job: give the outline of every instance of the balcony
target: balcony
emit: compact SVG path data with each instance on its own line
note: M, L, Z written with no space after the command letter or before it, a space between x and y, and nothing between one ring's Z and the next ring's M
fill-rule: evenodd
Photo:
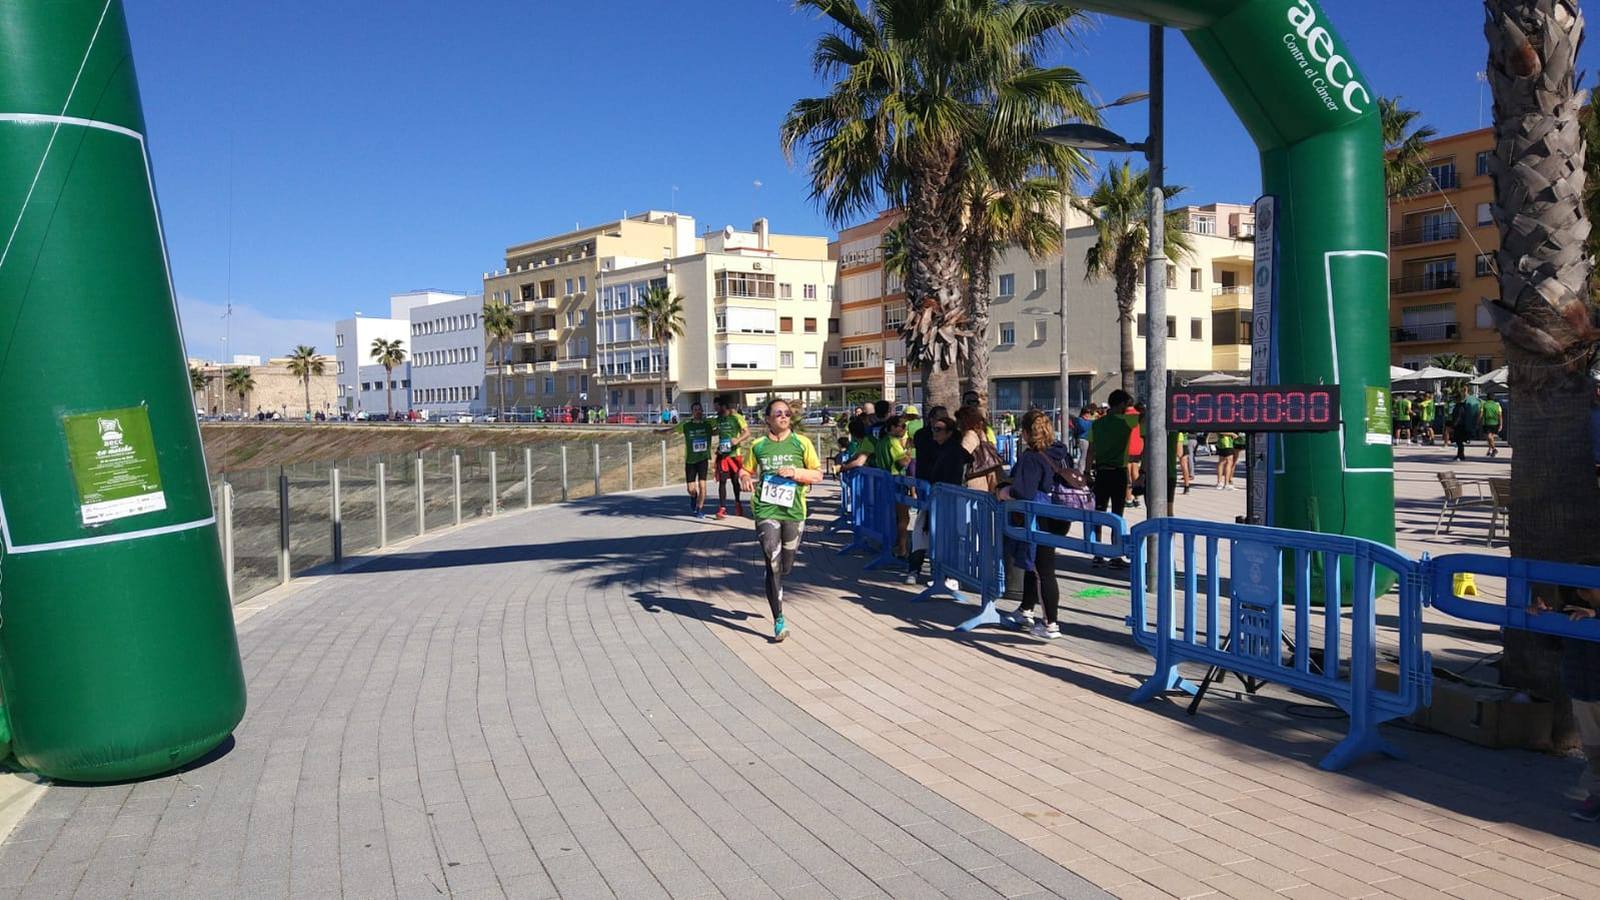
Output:
M574 357L561 360L557 363L557 369L563 371L589 370L590 366L588 357Z
M1460 285L1460 274L1454 271L1413 274L1391 280L1391 294L1397 295L1459 289Z
M1459 322L1442 322L1395 327L1391 329L1391 339L1393 343L1435 342L1456 340L1460 337Z
M515 332L512 337L512 341L513 345L525 345L532 344L535 340L533 332Z
M558 340L558 332L554 329L541 329L532 332L532 339L537 342L553 342Z
M516 363L511 366L511 374L516 375L530 375L535 373L535 364L531 363Z
M535 299L518 301L514 306L514 311L525 314L543 311L554 311L560 306L560 299L553 297Z
M1402 229L1391 233L1392 243L1396 246L1403 246L1455 240L1460 236L1460 223L1455 221L1422 224Z

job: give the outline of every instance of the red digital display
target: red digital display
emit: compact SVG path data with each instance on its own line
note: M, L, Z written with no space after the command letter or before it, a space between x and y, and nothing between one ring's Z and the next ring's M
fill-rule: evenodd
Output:
M1339 388L1335 385L1242 385L1175 387L1169 392L1168 407L1168 429L1193 433L1216 430L1243 432L1312 432L1337 430L1339 426Z

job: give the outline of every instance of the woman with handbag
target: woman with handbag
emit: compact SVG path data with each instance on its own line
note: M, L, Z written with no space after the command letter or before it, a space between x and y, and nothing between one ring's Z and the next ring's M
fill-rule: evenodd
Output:
M1001 501L1015 499L1038 502L1055 502L1055 497L1082 489L1086 483L1074 468L1069 448L1057 440L1048 415L1040 411L1031 411L1023 417L1019 434L1026 445L1011 473L1011 483L999 491ZM1006 617L1013 626L1030 630L1033 636L1050 641L1060 636L1058 623L1059 587L1055 571L1055 548L1041 544L1034 546L1032 556L1025 554L1017 561L1024 571L1022 603L1016 612ZM1042 525L1050 534L1064 535L1070 524L1056 520L1043 520ZM1035 623L1033 613L1042 599L1044 618Z
M997 487L999 475L1004 469L1005 463L994 444L986 439L988 425L980 409L969 404L960 408L955 416L960 432L959 446L970 459L966 467L964 485L970 489L993 493Z

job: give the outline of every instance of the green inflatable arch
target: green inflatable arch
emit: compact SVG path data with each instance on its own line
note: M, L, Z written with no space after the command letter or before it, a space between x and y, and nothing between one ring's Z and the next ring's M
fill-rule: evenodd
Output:
M121 0L6 0L0 7L0 373L6 427L0 429L0 688L12 750L21 766L53 778L92 782L138 778L173 769L218 747L244 715L244 683L146 143Z
M1387 430L1377 423L1369 439L1366 410L1370 388L1387 409L1389 385L1387 215L1382 168L1383 154L1376 95L1318 5L1310 0L1077 0L1080 7L1181 29L1260 149L1264 193L1276 197L1279 247L1276 346L1280 383L1340 384L1342 429L1332 433L1284 435L1273 481L1272 525L1355 536L1394 544L1393 458Z

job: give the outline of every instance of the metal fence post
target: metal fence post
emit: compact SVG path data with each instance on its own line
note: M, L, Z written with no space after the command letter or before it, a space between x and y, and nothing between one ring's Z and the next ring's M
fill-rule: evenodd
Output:
M385 471L386 467L384 462L378 461L376 465L376 484L378 543L380 549L387 545L386 482Z
M561 498L564 503L569 499L568 474L568 462L567 447L564 443L561 447Z
M341 502L341 475L339 467L332 467L330 471L331 497L331 534L333 559L336 564L342 561L342 525Z
M600 449L597 442L592 447L594 482L594 495L598 497L602 492Z
M634 481L634 451L633 442L630 441L627 446L627 459L628 491L632 492L635 488Z
M425 511L425 467L423 455L420 451L416 456L415 463L417 519L417 532L419 536L425 533L426 528Z
M461 505L461 460L459 452L452 453L453 505L453 524L459 526L462 520Z
M667 442L665 439L660 442L661 450L661 486L666 487L668 483Z
M281 466L278 482L279 526L278 570L280 584L286 584L290 578L290 564L289 537L290 531L289 480Z
M499 503L497 465L497 453L493 450L489 450L489 476L491 491L491 502L488 513L491 517L497 514Z
M234 496L231 483L222 481L222 519L220 533L227 586L231 603L234 594L234 534L233 530L234 512Z
M524 483L525 509L533 509L532 452L531 447L524 447Z

